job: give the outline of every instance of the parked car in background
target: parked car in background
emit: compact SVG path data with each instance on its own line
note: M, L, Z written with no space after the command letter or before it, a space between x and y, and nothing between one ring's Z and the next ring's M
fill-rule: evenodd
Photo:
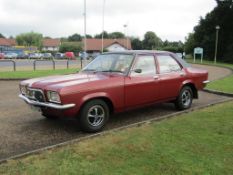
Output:
M93 59L100 55L100 53L99 52L95 52L91 54L90 57L92 59Z
M56 53L54 57L56 59L64 59L65 58L65 54L61 53Z
M73 52L66 52L65 54L65 58L73 60L75 60L75 56Z
M29 55L25 53L21 52L23 53L19 53L17 56L17 59L28 59L29 57Z
M0 59L4 59L4 53L0 53Z
M52 54L50 53L43 53L42 56L43 59L53 59L54 58Z
M8 52L4 54L5 59L16 59L17 58L17 54L12 52Z
M78 120L82 129L89 132L96 132L103 128L111 114L151 104L165 102L172 102L178 110L184 110L190 108L192 104L193 98L198 98L198 90L203 89L208 82L208 71L192 67L175 54L169 52L155 51L125 51L121 52L111 52L102 54L98 56L79 73L68 75L26 80L20 83L20 88L21 94L18 96L23 99L26 103L39 109L46 118L66 117L70 117Z
M40 53L30 53L29 55L29 59L42 59L42 54Z
M79 55L81 59L89 59L89 54L85 52L80 52Z

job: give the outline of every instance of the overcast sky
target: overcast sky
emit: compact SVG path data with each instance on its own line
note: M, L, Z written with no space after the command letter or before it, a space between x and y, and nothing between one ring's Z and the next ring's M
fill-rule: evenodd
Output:
M167 39L171 41L180 40L184 41L184 37L189 33L193 31L193 27L198 23L200 17L211 11L216 5L215 0L106 0L105 9L105 30L108 32L119 31L124 32L123 24L128 23L127 33L131 36L139 36L141 39L146 31L153 31L163 40ZM66 37L74 33L78 33L83 34L84 23L83 20L83 0L0 0L0 33L6 36L14 36L20 33L33 31L42 33L44 36L57 37ZM86 0L87 4L87 33L93 35L102 32L102 10L103 0Z

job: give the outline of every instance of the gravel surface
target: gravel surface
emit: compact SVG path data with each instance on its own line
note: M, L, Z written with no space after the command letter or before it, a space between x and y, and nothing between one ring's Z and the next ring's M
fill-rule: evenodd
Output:
M36 149L66 141L71 139L78 138L88 135L88 134L81 132L77 125L74 121L66 120L55 120L51 121L44 118L37 112L32 110L21 100L18 97L19 90L18 89L19 81L0 81L0 92L1 96L0 105L0 159L2 159L15 155ZM175 107L171 104L163 104L159 105L156 105L116 115L111 118L106 128L106 130L152 118L176 112ZM221 96L210 94L203 92L198 93L200 97L198 100L194 100L193 107L202 106L211 103L221 101L229 98ZM232 73L228 69L218 68L213 68L209 66L204 67L210 71L210 79L221 78Z

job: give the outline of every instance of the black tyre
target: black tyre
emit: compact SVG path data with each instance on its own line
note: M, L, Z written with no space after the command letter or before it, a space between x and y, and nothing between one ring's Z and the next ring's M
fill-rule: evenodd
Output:
M107 104L102 100L96 99L97 100L93 100L86 103L81 110L79 118L80 126L83 131L90 132L96 132L101 130L105 125L108 120L109 116L109 108Z
M175 105L178 110L182 110L189 109L191 107L193 98L193 94L192 89L188 86L184 86L181 90L178 97L177 98L175 102Z

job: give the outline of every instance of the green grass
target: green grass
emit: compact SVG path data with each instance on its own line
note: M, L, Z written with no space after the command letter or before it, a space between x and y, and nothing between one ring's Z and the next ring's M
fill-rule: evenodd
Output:
M232 174L233 170L233 107L233 102L230 102L215 106L167 120L162 121L113 133L103 136L53 150L47 151L41 154L27 157L19 160L13 160L5 164L0 165L0 174L31 174L35 175L44 174L87 174L100 175L104 174L108 175L135 174L133 175L154 174L186 174L204 174L208 175L213 174Z
M77 72L77 69L58 69L56 70L44 70L28 71L24 71L8 72L0 72L0 78L5 79L11 79L24 78L22 79L27 78L31 78L47 76L52 75L59 75L73 73Z
M212 82L207 85L207 89L211 89L219 91L233 94L233 75L232 75L228 77L223 79L217 80Z
M227 77L223 79L217 80L216 80L212 82L207 85L207 89L210 89L224 92L228 93L232 93L233 95L233 75L228 77ZM227 67L233 69L233 64L222 63L218 63L214 64L214 62L205 60L204 59L202 64L199 58L197 61L196 59L196 64L213 65L211 66ZM190 59L186 60L190 63L193 63L193 60Z
M196 59L196 62L194 63L193 60L194 59L187 59L185 60L189 63L195 64L200 64L209 65L223 67L227 67L233 69L233 64L226 63L218 62L215 64L213 61L203 60L202 64L200 59Z

